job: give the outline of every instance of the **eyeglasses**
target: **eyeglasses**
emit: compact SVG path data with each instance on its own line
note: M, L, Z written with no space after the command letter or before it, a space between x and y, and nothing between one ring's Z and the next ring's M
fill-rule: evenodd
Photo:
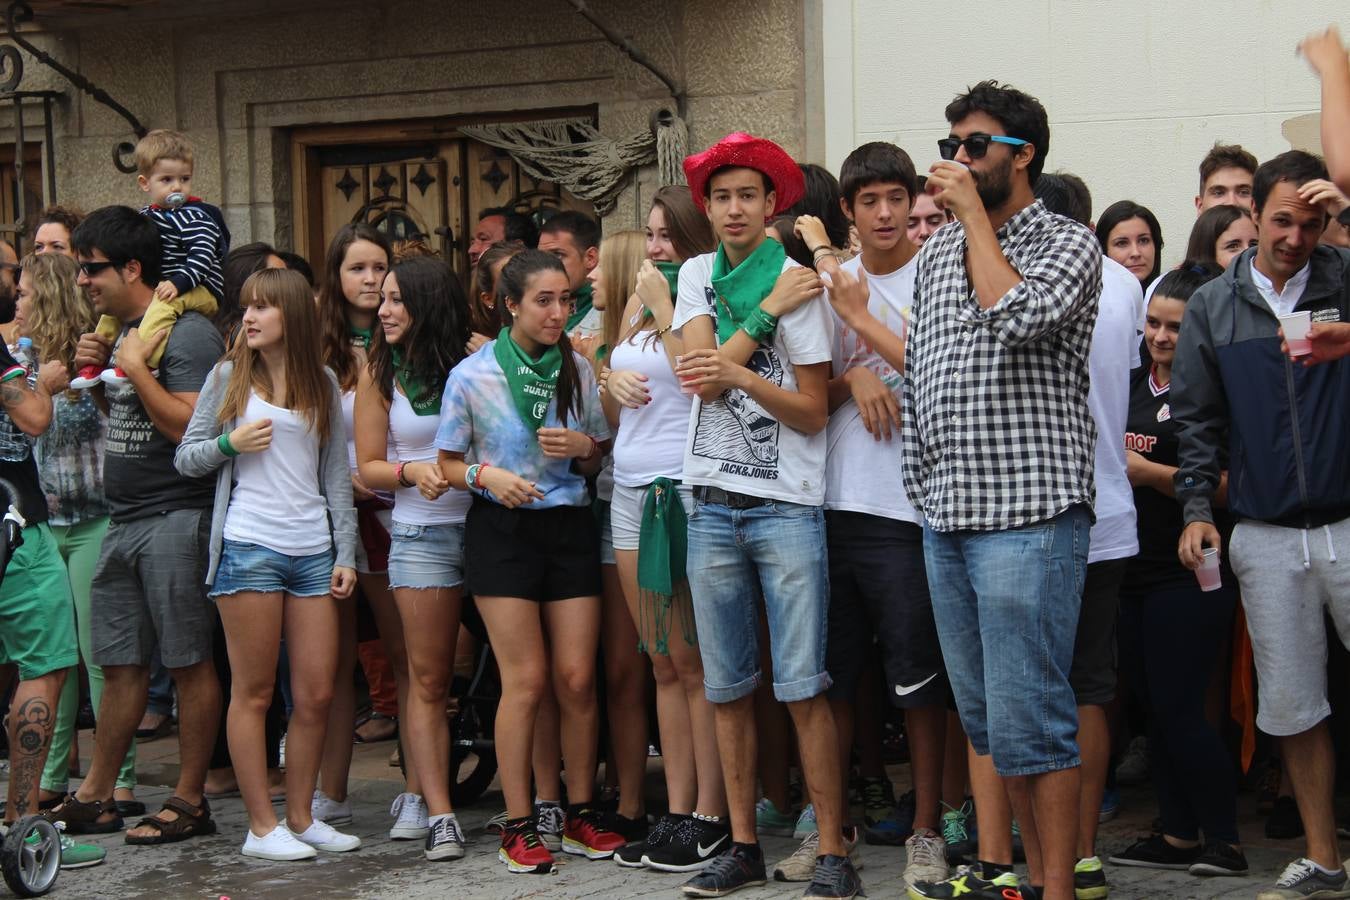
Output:
M116 261L90 261L79 263L79 270L87 277L93 277L109 268L121 266Z
M937 142L941 158L945 160L954 160L959 148L965 147L968 157L972 160L978 160L985 156L991 143L1000 143L1018 147L1030 143L1025 140L1002 135L991 135L980 133L975 133L963 139L948 137Z

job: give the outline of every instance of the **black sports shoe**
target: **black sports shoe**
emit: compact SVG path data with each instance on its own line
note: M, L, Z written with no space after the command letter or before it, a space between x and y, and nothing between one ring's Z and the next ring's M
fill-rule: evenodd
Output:
M640 815L636 818L629 818L616 812L607 814L605 824L608 829L621 835L629 842L645 840L649 832L649 826L645 816Z
M803 900L847 900L859 896L865 896L860 879L849 857L845 855L821 855L817 859L814 877L803 896Z
M991 879L986 879L979 867L962 865L950 877L939 882L919 882L909 886L908 893L909 900L954 900L958 898L965 900L1019 900L1022 896L1018 877L1011 871L998 873Z
M1177 848L1167 842L1161 834L1154 834L1148 838L1139 840L1126 849L1110 856L1107 861L1115 865L1177 870L1187 870L1201 855L1201 847Z
M1205 844L1200 856L1189 867L1189 874L1197 876L1245 876L1249 870L1247 860L1241 850L1225 842L1210 841Z
M1268 838L1276 840L1287 840L1304 836L1304 826L1295 799L1288 796L1279 796L1275 801L1270 814L1265 824L1265 833Z
M667 813L661 817L648 833L645 839L635 840L625 845L614 853L614 858L617 864L624 867L640 868L646 865L642 858L648 853L666 845L681 822L689 817Z
M729 827L724 821L695 815L683 818L668 841L662 846L650 849L641 859L648 867L662 871L675 872L693 872L708 867L717 856L731 844Z
M700 897L721 897L745 887L758 886L766 883L766 873L763 854L757 845L732 844L724 853L713 858L710 864L682 886L682 892L685 896Z

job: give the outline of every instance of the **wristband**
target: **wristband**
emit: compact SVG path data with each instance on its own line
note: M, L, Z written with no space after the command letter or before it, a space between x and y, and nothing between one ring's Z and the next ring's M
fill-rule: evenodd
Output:
M591 447L589 452L585 456L578 458L582 461L588 461L594 458L598 452L598 441L593 437L588 435L587 437L591 442Z
M218 437L217 442L218 449L227 457L235 457L239 455L239 451L234 447L230 441L228 433L223 433Z
M415 487L414 483L407 480L404 475L404 471L406 464L405 462L400 462L395 464L395 473L397 481L403 487L408 488Z
M773 335L778 323L778 318L766 312L761 307L756 307L741 324L740 328L753 340L757 343L762 342Z
M475 482L480 466L477 464L470 464L466 470L465 477L466 487L472 490L475 486Z
M834 252L833 248L827 245L821 245L811 250L813 258L822 254L833 254Z
M482 471L490 466L486 463L476 464L474 475L474 480L472 486L480 490L483 490L481 479Z

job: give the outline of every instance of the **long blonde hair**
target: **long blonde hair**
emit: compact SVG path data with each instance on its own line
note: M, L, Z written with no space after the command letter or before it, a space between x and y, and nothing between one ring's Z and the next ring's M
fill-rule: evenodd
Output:
M32 306L27 329L40 360L59 360L73 372L75 351L81 335L92 330L98 317L88 296L78 284L79 266L73 258L61 253L46 253L41 255L29 254L22 260L21 270L30 279L33 292Z
M609 235L601 243L599 253L599 263L606 302L602 331L604 343L612 350L617 343L624 326L623 314L628 301L635 291L638 272L645 257L645 232L638 230L624 230Z
M274 397L272 378L263 355L249 347L242 332L226 356L233 364L218 420L225 423L243 416L253 391L269 403L289 409L303 417L322 442L326 440L332 414L331 385L318 351L320 344L319 317L308 281L298 272L285 269L263 269L249 276L240 290L240 308L258 304L281 309L286 381L286 397Z

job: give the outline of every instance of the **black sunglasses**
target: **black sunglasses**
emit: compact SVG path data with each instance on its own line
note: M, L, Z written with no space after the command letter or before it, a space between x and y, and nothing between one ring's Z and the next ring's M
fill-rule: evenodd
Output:
M959 149L964 146L968 156L972 160L978 160L985 156L991 143L1001 143L1015 147L1019 147L1030 142L1025 140L1002 135L991 135L980 133L975 133L964 139L950 137L942 139L937 142L941 158L945 160L954 160Z
M79 263L79 270L87 277L93 277L109 268L118 267L122 264L112 261L90 261Z

